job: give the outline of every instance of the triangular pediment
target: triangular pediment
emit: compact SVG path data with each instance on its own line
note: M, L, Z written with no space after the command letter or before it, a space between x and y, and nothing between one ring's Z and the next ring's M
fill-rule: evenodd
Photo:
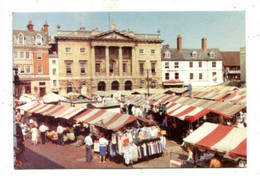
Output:
M114 39L125 40L134 39L134 37L128 35L117 31L110 31L106 32L99 34L93 37L96 39Z

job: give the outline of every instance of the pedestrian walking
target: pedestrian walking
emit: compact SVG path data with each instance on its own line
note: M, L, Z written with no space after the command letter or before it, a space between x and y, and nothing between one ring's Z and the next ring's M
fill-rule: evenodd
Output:
M32 135L32 139L31 137L32 143L35 147L36 146L38 142L38 130L36 126L35 125L33 126L32 127L31 131Z
M90 134L84 138L86 139L83 141L85 141L86 149L86 162L90 163L91 159L92 148L93 142L92 137L92 133L88 133Z
M58 139L57 144L58 146L62 145L63 141L62 142L63 138L63 133L64 129L62 125L59 123L58 124L57 131L58 135Z
M43 122L39 128L39 130L41 134L40 133L41 137L42 144L45 144L46 140L46 131L48 131L48 128Z
M106 138L105 140L104 133L100 133L99 145L100 151L100 159L99 163L104 162L102 163L106 163L106 153L108 142Z

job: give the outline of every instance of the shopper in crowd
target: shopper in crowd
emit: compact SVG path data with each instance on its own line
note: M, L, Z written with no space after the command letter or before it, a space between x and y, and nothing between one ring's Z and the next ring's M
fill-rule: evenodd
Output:
M103 160L103 163L106 163L106 151L108 143L107 139L104 137L104 133L100 133L99 143L100 153L100 159L99 163L101 163Z
M222 167L222 163L219 155L217 154L219 153L215 153L215 157L210 160L210 166L208 167L214 168L218 168Z
M86 146L86 162L90 163L91 159L91 155L93 142L92 137L92 133L89 133L88 136L86 136L84 141Z
M63 133L64 129L62 125L59 123L58 124L57 131L58 135L58 139L57 144L58 146L62 145L63 141Z
M20 122L22 118L21 115L20 111L21 110L17 109L16 116L16 122Z
M37 128L34 124L31 129L32 136L31 141L32 139L32 143L35 147L37 145L38 141L38 133L39 133Z
M43 123L42 123L39 128L39 130L41 134L41 138L42 144L45 144L46 140L46 132L49 130L47 126Z

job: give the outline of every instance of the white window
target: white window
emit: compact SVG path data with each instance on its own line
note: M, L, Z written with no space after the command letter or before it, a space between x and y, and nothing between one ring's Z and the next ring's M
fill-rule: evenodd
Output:
M165 62L165 69L168 69L169 67L169 62Z
M26 52L26 59L29 59L30 57L30 53L28 52Z
M212 67L216 67L216 62L212 62Z
M139 54L144 54L144 49L139 49Z
M38 73L41 74L42 74L42 65L38 65Z
M56 60L52 60L52 64L56 64Z
M21 66L20 69L20 73L23 73L21 74L25 73L24 66Z
M37 52L37 58L38 60L42 60L42 53L41 52Z
M20 44L24 44L24 35L20 33L18 36L18 40L17 43Z
M66 54L67 53L72 53L72 52L71 48L67 47L65 49Z
M20 59L23 59L24 57L24 52L20 52Z
M151 54L155 54L155 49L152 49L151 52Z
M202 67L202 62L199 62L199 67Z
M169 73L165 73L165 80L169 80L170 78L169 77Z
M80 53L85 53L85 48L80 48Z
M166 58L170 58L171 56L170 52L168 51L167 50L164 54L165 59Z
M30 74L30 66L26 66L26 73L29 74Z
M179 73L175 73L175 79L178 80L179 78Z
M53 75L56 75L56 68L53 68L52 72L53 70Z
M177 62L173 63L175 64L174 68L179 68L179 63Z
M36 42L35 40L36 44L37 45L42 45L42 36L38 34L36 37Z
M199 73L199 79L202 80L203 78L203 74L201 73Z
M53 80L53 86L56 87L57 85L57 80Z
M16 59L18 58L18 53L16 52L15 51L13 56L15 60Z
M151 84L151 88L153 89L157 88L157 82L156 81L152 81Z
M86 64L84 63L80 63L80 71L82 72L79 72L83 74L86 73Z
M71 63L66 63L66 72L67 74L71 74L72 72L71 67Z
M193 62L189 62L189 67L192 68L193 66Z
M190 80L193 80L193 73L190 73Z

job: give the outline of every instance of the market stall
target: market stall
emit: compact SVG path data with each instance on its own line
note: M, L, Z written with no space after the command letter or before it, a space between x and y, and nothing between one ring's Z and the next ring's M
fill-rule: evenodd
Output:
M193 146L198 149L213 151L218 152L224 158L239 160L238 159L246 160L247 156L247 133L245 128L239 128L217 124L209 123L205 122L202 126L190 134L190 135L183 139L183 141ZM201 162L201 160L197 160L200 158L195 158L194 162Z
M118 155L124 158L125 164L130 164L136 162L145 158L149 158L149 156L154 156L162 154L164 149L165 143L166 142L165 137L160 135L160 128L156 126L155 122L131 115L116 113L112 112L102 109L89 109L84 112L78 115L74 118L76 121L85 123L90 126L90 131L98 138L100 132L104 132L106 137L110 140L110 156ZM98 142L94 140L94 151L99 152Z

